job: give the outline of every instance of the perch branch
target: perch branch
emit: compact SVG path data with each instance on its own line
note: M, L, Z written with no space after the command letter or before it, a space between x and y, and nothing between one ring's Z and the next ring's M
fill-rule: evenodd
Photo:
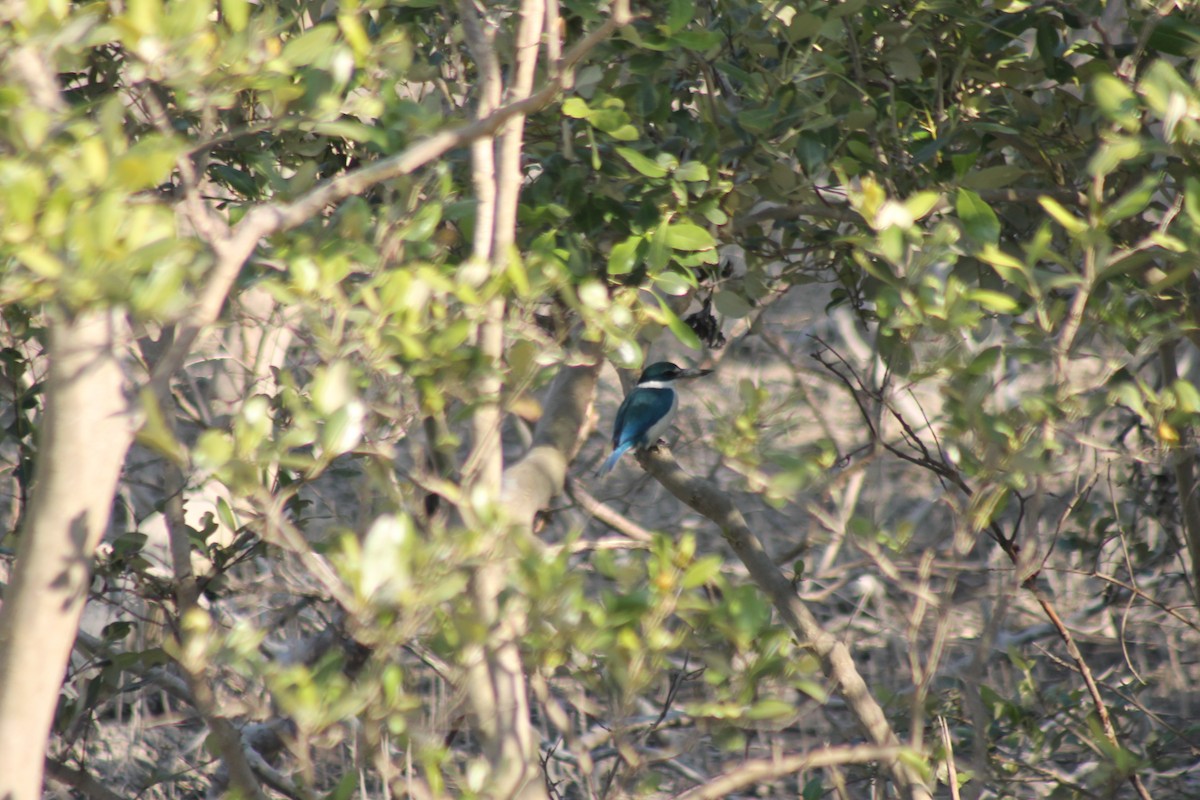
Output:
M824 673L836 686L871 741L880 748L898 748L899 741L878 704L858 671L846 646L823 628L804 602L798 596L792 583L774 563L733 502L715 484L684 472L664 446L637 453L639 463L674 496L716 524L729 545L746 566L752 579L768 596L782 618L801 644L819 659ZM931 797L922 779L914 769L893 755L883 758L895 782L905 796L921 800Z

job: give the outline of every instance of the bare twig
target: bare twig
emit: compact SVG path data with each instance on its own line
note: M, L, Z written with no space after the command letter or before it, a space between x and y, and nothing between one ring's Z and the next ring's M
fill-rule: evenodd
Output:
M939 455L936 459L911 429L905 425L898 412L889 406L891 413L906 428L906 439L917 454L909 453L881 439L879 431L859 396L860 392L872 394L846 364L854 379L843 373L837 365L824 360L818 353L814 357L835 375L853 396L873 440L879 442L887 451L908 462L928 470L955 486L967 497L973 496L973 490L955 467ZM1120 744L1105 703L1089 667L1077 646L1072 635L1037 582L1038 571L1034 569L1019 576L1021 586L1032 595L1054 627L1084 681L1095 712L1107 739L1116 747ZM1012 563L1019 569L1023 566L1023 552L1015 543L1016 533L1009 537L1004 536L996 522L990 520L986 529ZM1136 772L1127 778L1140 798L1148 800L1149 794ZM1074 333L1060 339L1059 346L1069 350Z
M569 479L565 483L568 495L578 503L583 510L599 521L631 539L644 543L652 542L654 536L651 532L596 498L577 480Z

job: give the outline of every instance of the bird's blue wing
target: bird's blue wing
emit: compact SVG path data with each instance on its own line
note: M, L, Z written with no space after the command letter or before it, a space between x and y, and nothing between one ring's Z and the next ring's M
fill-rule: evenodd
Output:
M624 453L633 448L650 444L646 439L648 433L658 421L671 412L675 394L671 390L642 388L633 390L624 400L617 411L612 440L613 451L598 471L598 475L605 475L612 470L617 462Z
M652 444L644 440L648 432L661 418L670 413L673 403L673 392L669 389L652 389L642 388L634 391L626 397L618 411L614 426L613 443L614 448L626 445L643 447Z

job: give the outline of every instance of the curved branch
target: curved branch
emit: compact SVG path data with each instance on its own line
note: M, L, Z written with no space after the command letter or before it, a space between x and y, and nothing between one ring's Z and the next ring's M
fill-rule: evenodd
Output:
M584 343L583 354L591 363L561 366L546 395L543 413L534 432L533 446L520 460L506 468L503 478L502 501L512 522L525 526L531 525L535 514L548 506L551 499L563 491L568 465L580 445L589 409L593 403L599 371L603 363L595 346Z

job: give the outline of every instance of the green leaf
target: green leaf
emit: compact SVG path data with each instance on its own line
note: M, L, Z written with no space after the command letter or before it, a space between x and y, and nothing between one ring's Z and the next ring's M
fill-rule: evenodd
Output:
M658 273L654 276L655 286L666 294L674 296L683 296L697 287L697 282L689 271L686 275L674 270L665 270Z
M1019 303L1008 295L1001 292L984 289L970 289L963 293L965 298L977 303L982 307L993 312L1005 314L1013 312L1020 308Z
M672 36L672 42L686 49L700 52L704 52L721 44L722 40L720 35L716 31L702 30L684 30L676 33Z
M125 154L118 159L115 166L116 177L123 188L133 191L140 191L157 185L165 181L175 164L180 148L175 142L160 136L152 136L138 142Z
M645 239L640 236L632 236L614 245L610 251L607 264L607 272L611 275L617 275L626 274L632 271L638 262L638 251Z
M64 271L64 265L60 259L39 244L32 243L18 248L16 252L16 257L27 269L44 278L53 279L60 277Z
M1028 170L1022 167L1011 165L998 165L966 173L959 181L960 186L974 190L983 190L1001 188L1010 185L1027 174Z
M314 27L297 37L290 39L284 46L281 57L286 61L297 66L306 66L328 56L333 50L333 46L338 36L338 29L334 24L323 23Z
M1003 348L999 345L986 348L974 358L967 367L967 374L974 376L981 376L990 373L998 362L1003 352Z
M1025 274L1026 266L1022 261L993 245L986 245L975 256L984 262L991 265L1005 282L1015 282Z
M720 573L724 560L720 555L708 555L699 559L687 568L681 580L681 586L685 589L693 589L708 584Z
M562 113L568 117L577 118L587 118L590 113L590 109L584 100L573 95L562 102Z
M332 121L316 123L313 127L313 132L326 136L373 144L382 149L388 148L388 137L386 131L376 126L349 119L341 119Z
M623 124L605 132L612 138L621 141L636 141L640 138L640 134L637 128L631 124Z
M668 246L675 250L694 251L710 250L716 248L716 241L708 231L692 223L680 223L666 226L666 241Z
M667 243L667 230L669 223L665 220L654 232L650 239L650 243L646 256L647 266L651 273L655 274L666 268L670 255L670 249Z
M631 166L639 173L650 178L661 178L666 176L667 170L638 151L625 147L616 147L615 151Z
M330 415L322 429L321 442L325 457L331 458L349 451L358 445L362 438L365 409L361 402L356 400L350 402Z
M392 596L408 588L412 582L411 551L414 545L414 533L412 520L405 514L386 514L377 518L372 524L364 538L360 571L360 592L362 597L371 598L386 586L388 590L382 594Z
M703 350L703 345L696 334L670 307L662 298L655 295L658 301L667 326L681 343L694 350Z
M137 440L139 444L155 451L182 467L188 467L188 456L187 451L167 424L155 394L150 388L143 388L139 395L140 405L144 418L141 429L137 432Z
M714 295L714 304L719 313L732 318L742 318L750 314L753 309L752 305L738 293L728 290L721 290Z
M914 220L920 220L932 211L941 199L942 195L938 192L932 191L921 191L911 196L904 201L904 207Z
M421 205L410 221L401 228L399 236L402 240L410 242L425 242L434 234L441 222L443 209L441 202L429 202Z
M125 18L134 30L143 35L152 35L158 32L162 14L162 0L129 0L126 6Z
M777 109L766 107L768 108L748 109L737 114L737 121L739 125L751 134L766 134L778 122L779 116Z
M666 31L671 34L675 33L691 22L695 12L694 0L669 0L665 24Z
M607 107L603 108L590 110L587 119L597 129L608 133L612 133L626 127L630 127L630 116L620 107Z
M1189 413L1195 413L1200 412L1200 391L1191 383L1182 379L1176 379L1171 386L1176 399L1177 407L1182 411Z
M243 197L248 198L256 198L259 193L259 188L252 174L225 164L218 163L212 165L209 170L214 179Z
M1130 87L1110 73L1102 72L1093 81L1090 88L1092 100L1107 118L1131 133L1137 132L1141 126L1141 112L1136 96Z
M218 497L216 503L216 509L218 518L225 527L231 531L238 531L239 527L236 517L232 508L228 502L224 497Z
M709 181L709 172L707 168L703 163L696 161L688 161L680 165L674 172L674 177L679 180L687 182Z
M1087 164L1088 174L1095 176L1104 176L1113 172L1126 162L1141 157L1145 149L1143 142L1139 137L1125 136L1123 137L1110 137L1102 142Z
M1195 227L1200 227L1200 180L1192 176L1188 176L1185 181L1185 185L1184 208L1187 214L1188 218Z
M334 789L325 796L324 800L352 800L357 787L358 777L359 773L355 770L346 770Z
M1138 185L1104 208L1103 215L1103 221L1108 224L1142 213L1150 203L1161 182L1161 174L1152 174L1143 178Z
M998 217L988 204L976 193L968 189L959 188L956 200L956 211L968 237L983 245L996 245L999 239L1000 225Z
M249 15L249 3L245 0L221 0L221 5L222 18L225 23L232 31L237 32L244 30L247 24Z
M747 712L745 718L752 720L780 720L792 717L798 713L796 707L792 704L780 699L768 698L755 703Z
M1053 198L1043 195L1038 198L1038 202L1042 207L1056 222L1070 233L1077 234L1086 231L1088 226L1085 221L1075 216Z

